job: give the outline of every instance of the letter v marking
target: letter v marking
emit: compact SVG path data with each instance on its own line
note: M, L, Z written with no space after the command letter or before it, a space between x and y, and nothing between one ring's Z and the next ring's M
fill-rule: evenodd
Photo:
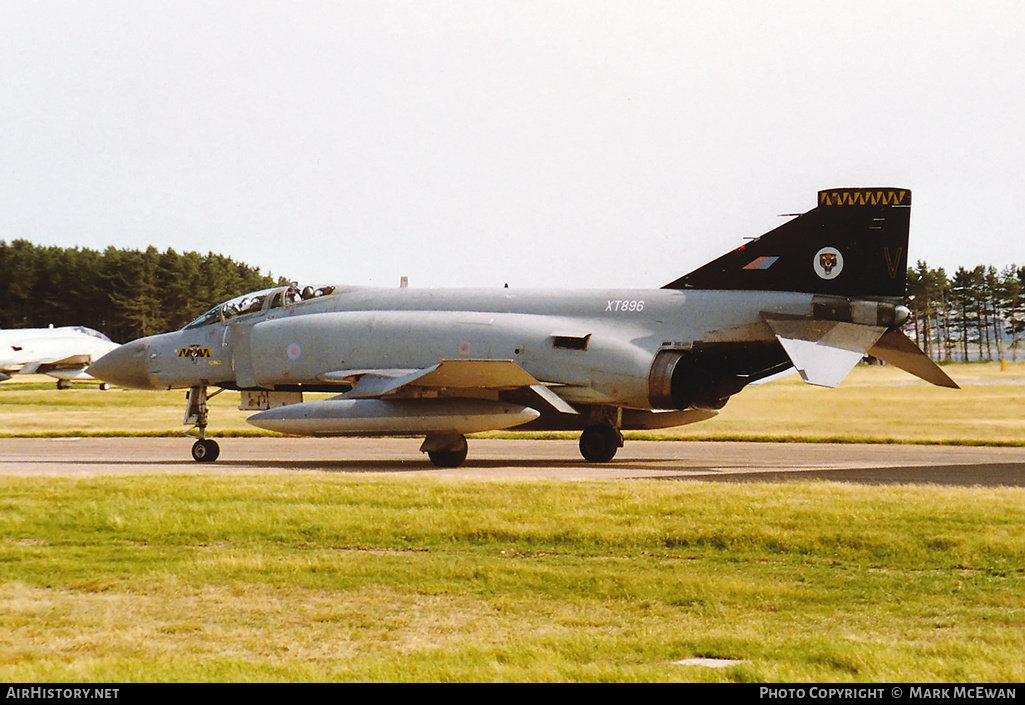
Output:
M903 249L902 247L897 249L896 256L891 259L890 248L884 248L884 252L890 277L892 279L896 278L897 274L897 269L899 265Z

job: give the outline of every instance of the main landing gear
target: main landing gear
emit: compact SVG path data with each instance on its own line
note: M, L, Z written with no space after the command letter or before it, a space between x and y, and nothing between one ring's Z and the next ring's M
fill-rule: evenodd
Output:
M586 461L594 463L605 463L612 460L620 447L624 445L622 433L609 423L598 423L585 428L579 440L579 446L581 454Z
M70 389L72 385L71 381L67 379L58 379L56 383L56 388L59 390L63 390ZM105 382L100 382L99 387L100 390L105 391L109 389L109 384Z
M187 405L183 425L194 425L198 430L198 439L192 447L192 458L198 462L213 462L219 457L219 446L215 440L205 438L205 430L208 424L208 415L207 400L224 390L220 390L209 396L205 385L198 385L191 388L187 394Z
M468 446L465 436L461 434L440 434L428 434L420 448L420 452L426 452L435 466L445 468L454 468L460 466L466 459L468 452Z
M622 423L622 408L596 406L591 408L588 423L579 439L579 449L584 459L593 463L605 463L611 461L619 450L624 444L623 436L620 430Z
M597 409L592 414L589 425L585 428L579 440L580 453L586 461L593 463L605 463L611 461L625 442L619 427L621 420L621 409ZM466 436L456 433L432 433L427 435L419 451L427 453L433 465L442 468L453 468L461 466L467 457L468 449Z

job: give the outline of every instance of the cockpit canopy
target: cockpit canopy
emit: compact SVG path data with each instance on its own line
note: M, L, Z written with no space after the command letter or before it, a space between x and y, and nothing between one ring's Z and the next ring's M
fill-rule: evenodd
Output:
M78 333L86 335L107 342L111 342L110 338L104 334L96 330L82 326L70 326L69 329Z
M183 329L190 329L225 321L240 316L244 316L261 311L292 306L332 294L336 288L332 286L318 287L307 286L300 289L296 283L288 286L262 290L245 294L215 306L205 313L186 325Z

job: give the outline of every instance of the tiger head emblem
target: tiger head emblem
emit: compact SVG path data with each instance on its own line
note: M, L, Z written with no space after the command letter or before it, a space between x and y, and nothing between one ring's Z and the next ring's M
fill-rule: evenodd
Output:
M828 280L834 279L840 275L844 267L844 258L838 249L831 247L824 247L814 254L813 267L816 273L821 279Z
M819 263L821 267L827 275L831 274L833 269L837 264L837 257L836 253L830 252L824 252L819 254Z

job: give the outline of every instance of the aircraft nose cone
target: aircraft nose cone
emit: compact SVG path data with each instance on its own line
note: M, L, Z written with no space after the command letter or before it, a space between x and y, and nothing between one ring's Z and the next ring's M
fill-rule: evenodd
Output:
M116 348L99 359L86 369L87 373L96 378L109 383L131 388L146 389L156 389L149 375L148 355L149 349L148 343L144 341L135 341Z

